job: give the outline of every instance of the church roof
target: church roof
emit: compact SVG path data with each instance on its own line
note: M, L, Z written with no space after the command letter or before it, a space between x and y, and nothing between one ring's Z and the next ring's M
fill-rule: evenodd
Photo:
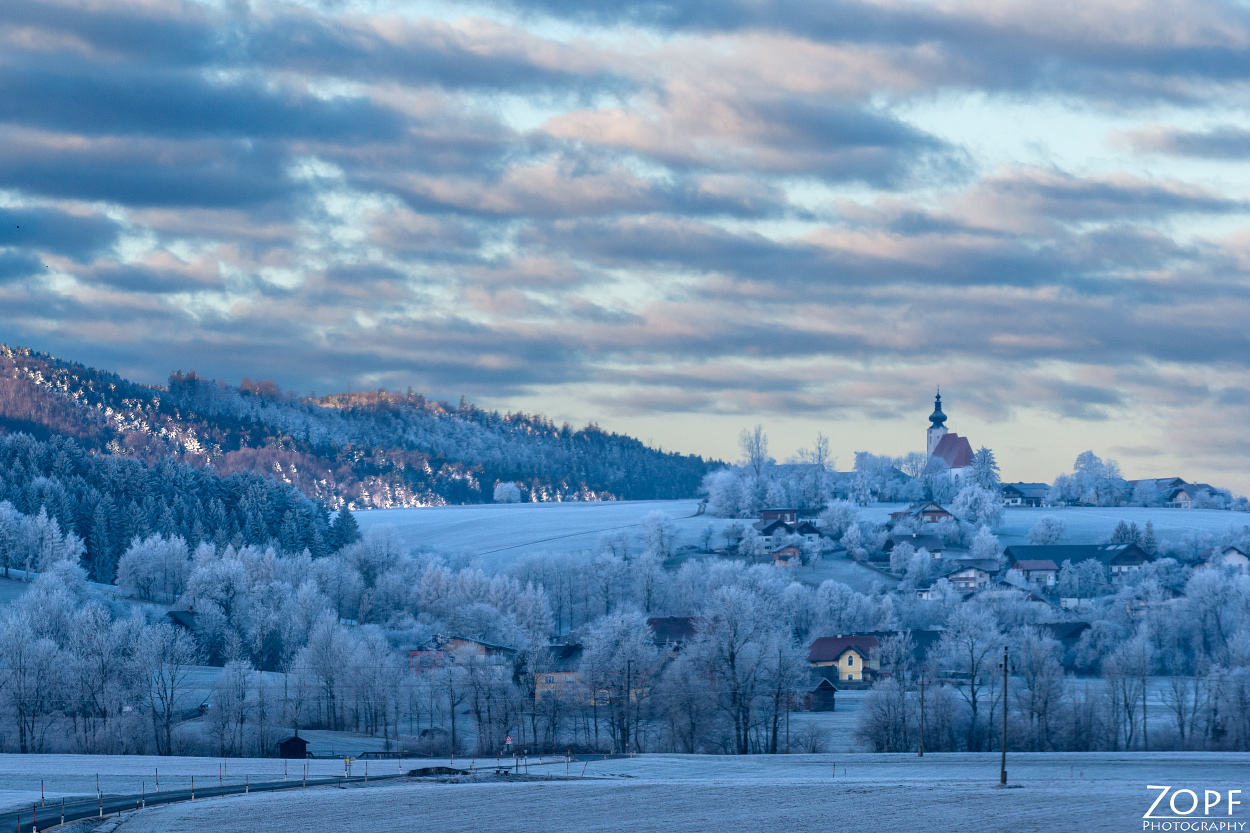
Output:
M973 452L968 439L955 433L948 433L940 439L933 452L933 456L943 459L951 469L964 468L972 466Z

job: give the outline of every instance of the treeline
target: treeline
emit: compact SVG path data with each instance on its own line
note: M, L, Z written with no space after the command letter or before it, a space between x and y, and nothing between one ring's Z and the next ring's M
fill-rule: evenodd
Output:
M284 394L274 383L245 380L238 388L180 371L171 374L167 387L140 386L115 375L26 350L0 346L0 430L25 431L43 440L55 435L76 438L85 449L147 460L175 459L199 466L212 465L219 473L254 472L287 482L333 508L346 504L360 508L489 502L498 482L516 482L528 500L664 499L694 496L710 465L701 458L659 451L631 438L589 426L579 430L536 416L485 411L462 401L456 406L430 401L413 391L397 394L382 390L315 397Z
M193 547L207 541L220 546L274 545L291 552L309 551L313 557L325 556L359 537L349 513L343 513L332 522L327 508L308 499L293 487L247 471L221 476L214 470L163 459L149 465L140 460L90 453L74 440L56 437L41 442L24 433L0 435L0 507L7 505L11 511L0 511L0 558L5 566L26 567L63 559L48 548L65 549L64 559L79 562L68 553L79 547L82 564L95 582L113 583L121 556L135 540L155 535L180 538Z

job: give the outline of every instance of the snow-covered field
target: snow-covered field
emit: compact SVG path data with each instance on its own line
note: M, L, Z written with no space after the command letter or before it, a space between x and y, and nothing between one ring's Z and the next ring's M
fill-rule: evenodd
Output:
M472 554L479 557L484 565L500 565L526 554L540 552L572 552L596 549L606 535L624 532L639 549L639 524L648 513L659 511L672 517L677 528L677 546L695 544L701 532L710 524L719 532L733 521L698 515L698 500L681 501L582 502L503 504L358 511L356 518L362 531L388 526L393 528L401 540L412 546L427 546L443 552ZM723 537L717 543L724 546Z
M698 501L679 501L536 503L483 505L361 511L355 514L362 531L391 526L404 543L451 553L477 555L485 565L503 565L521 555L539 552L573 552L595 549L605 536L622 532L638 547L639 524L649 512L660 511L673 518L678 532L677 546L697 544L704 529L711 524L716 532L715 544L723 546L722 532L736 521L697 514ZM1086 543L1106 540L1120 519L1143 526L1152 520L1159 538L1165 542L1177 540L1185 531L1200 530L1217 536L1231 527L1250 526L1250 515L1226 511L1169 509L1068 507L1062 508L1008 508L999 534L1005 543L1021 543L1042 515L1056 515L1068 525L1068 543ZM890 513L904 507L900 504L875 504L860 510L863 518L879 522L887 520Z
M999 789L997 754L865 755L801 755L748 758L662 755L590 762L584 780L468 783L390 783L364 788L322 788L292 793L230 797L140 811L127 818L119 829L122 833L206 832L249 833L259 830L333 830L342 833L372 833L379 830L502 833L584 831L699 831L722 830L820 832L843 830L1078 831L1085 833L1138 830L1155 794L1146 784L1162 784L1202 791L1250 788L1245 779L1250 755L1240 754L1012 754L1008 762L1010 789ZM1246 821L1250 812L1244 801L1231 820ZM547 767L556 778L564 775L564 763ZM1212 820L1229 820L1222 806Z

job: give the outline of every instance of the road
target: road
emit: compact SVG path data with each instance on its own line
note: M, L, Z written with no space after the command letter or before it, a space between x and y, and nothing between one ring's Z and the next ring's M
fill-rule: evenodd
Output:
M247 784L222 785L206 781L202 787L166 791L131 795L108 795L100 797L53 803L20 811L0 813L0 833L30 831L47 828L64 822L96 817L105 817L150 806L175 803L249 792L266 792L301 789L307 787L348 784L390 780L403 777L400 773L369 778L365 776L344 776L262 782Z

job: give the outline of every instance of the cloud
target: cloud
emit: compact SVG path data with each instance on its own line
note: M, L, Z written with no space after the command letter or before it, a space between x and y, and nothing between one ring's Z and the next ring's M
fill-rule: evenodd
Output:
M62 255L84 264L105 251L115 243L121 230L119 223L98 214L70 213L51 208L34 206L0 207L0 247L7 246L23 249L29 249Z
M0 336L158 381L175 365L229 378L270 376L295 389L414 385L433 395L615 418L621 431L652 417L702 443L704 419L731 424L781 418L811 434L825 420L845 420L843 436L868 435L920 408L936 380L958 393L962 413L1034 438L1022 415L1074 426L1068 437L1119 436L1151 407L1155 425L1193 425L1193 412L1230 424L1250 387L1250 250L1245 191L1234 177L1201 179L1179 157L1240 161L1250 142L1226 107L1245 93L1250 22L1246 10L1202 0L1070 5L959 0L935 6L903 2L521 2L473 8L476 15L440 20L412 4L391 15L349 4L13 0L0 7ZM1039 466L1085 449L1045 448Z
M1121 134L1123 139L1138 152L1223 160L1240 160L1250 158L1250 130L1227 125L1204 131L1190 131L1167 127L1158 127Z

